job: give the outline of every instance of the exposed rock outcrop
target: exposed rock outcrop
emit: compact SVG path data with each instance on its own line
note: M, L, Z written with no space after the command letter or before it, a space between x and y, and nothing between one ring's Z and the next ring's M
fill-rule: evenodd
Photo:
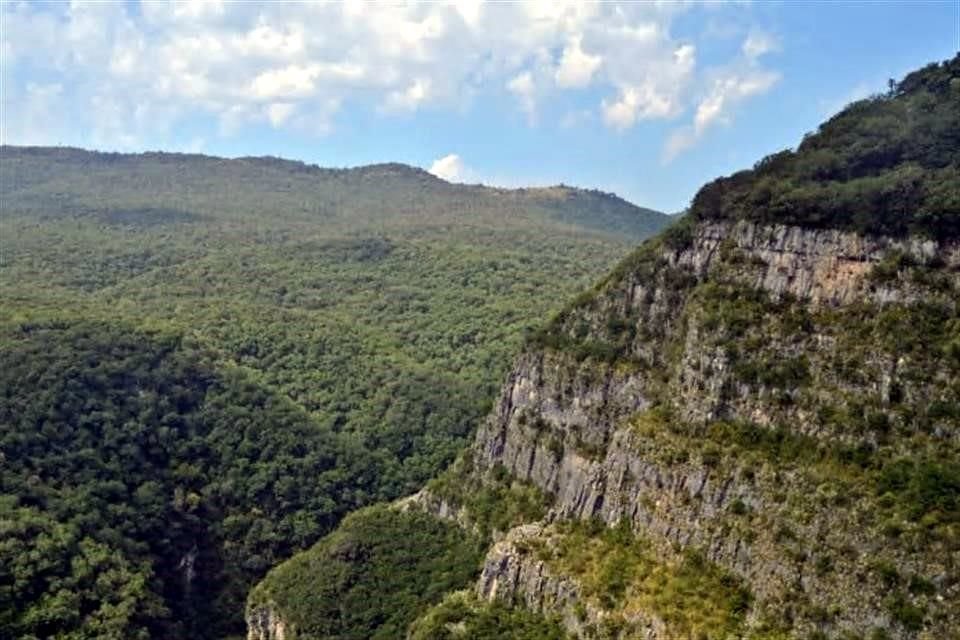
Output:
M246 613L247 633L247 640L287 640L286 625L271 605L264 605L248 609Z
M956 446L960 435L956 418L943 418L918 429L916 419L931 402L957 402L956 366L897 341L905 338L879 322L871 332L861 327L879 316L910 325L915 309L938 307L955 316L960 279L960 245L911 238L903 240L742 222L698 225L686 245L676 249L662 242L560 318L541 348L528 350L518 361L493 412L478 433L472 456L479 470L501 467L553 496L551 519L600 519L611 525L624 519L659 545L695 548L748 582L757 603L752 620L785 614L798 632L830 630L862 633L876 628L895 637L916 637L889 602L894 587L873 569L878 562L894 567L897 576L924 576L945 586L934 598L906 598L919 610L942 611L944 599L957 602L960 559L955 543L933 536L928 549L917 550L892 537L878 510L869 468L847 463L826 451L807 462L803 449L842 449L855 455L896 456L908 435L917 447ZM517 551L516 540L538 535L529 525L492 547L477 589L483 597L516 599L536 609L561 613L569 630L583 637L584 625L572 613L578 586L566 576L547 573L542 563ZM751 448L788 446L798 447L802 464L765 456ZM937 614L924 623L934 630L955 629L956 615ZM762 444L729 440L731 424ZM651 622L647 637L671 637ZM596 346L619 344L615 358ZM924 284L924 274L936 276L935 285ZM752 295L741 305L741 291ZM854 416L845 422L834 414Z

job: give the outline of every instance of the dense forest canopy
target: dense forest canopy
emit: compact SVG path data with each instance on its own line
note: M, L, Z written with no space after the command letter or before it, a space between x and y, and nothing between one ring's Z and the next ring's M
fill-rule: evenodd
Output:
M299 637L390 640L405 637L407 628L426 607L439 601L446 592L467 586L475 577L482 558L483 545L480 537L462 530L456 523L444 521L418 510L403 512L379 505L349 515L337 529L309 551L298 555L276 568L249 596L252 603L263 597L266 605L277 598L291 605L286 618Z
M181 637L202 629L213 636L225 634L245 593L242 586L334 525L347 512L377 497L385 459L315 420L292 401L252 381L241 368L217 372L211 353L175 335L148 335L115 323L33 324L5 334L0 357L0 445L5 462L0 471L0 494L7 510L0 529L0 626L23 636L49 637L70 630L84 637Z
M741 219L895 235L918 233L937 238L960 237L960 88L960 55L949 61L931 64L890 85L890 92L853 103L804 138L796 151L785 150L762 159L755 167L709 183L697 193L690 210L694 219Z
M664 225L670 218L598 192L567 188L506 190L451 185L412 167L394 164L333 171L273 158L224 159L163 153L132 155L93 153L75 149L1 147L0 156L1 237L0 390L0 627L18 637L126 638L143 637L223 637L240 633L248 588L271 567L325 535L351 510L411 493L448 464L482 416L526 327L535 324L554 304L605 271L632 243Z

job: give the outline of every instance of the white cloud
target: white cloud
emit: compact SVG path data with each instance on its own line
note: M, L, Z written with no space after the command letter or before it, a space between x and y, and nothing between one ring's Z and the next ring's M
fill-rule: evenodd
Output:
M510 79L506 86L508 90L516 96L520 104L522 109L531 121L535 118L536 110L536 87L534 83L533 76L530 71L525 71Z
M633 126L638 120L650 118L661 118L669 116L675 108L669 95L658 92L657 88L651 83L646 83L641 86L630 86L622 88L619 98L611 103L606 100L602 102L604 121L613 128L619 130L624 130Z
M481 173L466 163L461 156L455 153L450 153L433 161L427 171L440 178L452 183L482 184L493 187L508 188L548 187L565 182L562 176L538 174L534 168L534 173L512 174Z
M356 80L362 78L365 72L364 67L347 63L313 63L307 65L293 64L280 68L270 69L256 76L251 83L250 90L254 97L265 99L306 97L315 93L319 79L337 80Z
M669 136L662 153L662 161L669 162L684 151L695 145L708 129L717 124L727 124L730 120L732 110L741 102L749 97L767 92L779 81L780 75L775 72L750 69L746 71L728 73L715 78L707 93L700 100L695 111L692 124L677 129Z
M60 142L59 136L63 134L63 127L57 127L57 104L62 99L63 87L60 83L41 84L32 82L27 84L23 92L16 92L12 95L4 95L4 101L21 105L19 110L7 109L0 123L0 144L56 144Z
M608 126L621 131L630 128L639 120L658 118L667 118L677 115L682 108L682 91L695 65L695 49L692 45L686 44L675 49L669 58L657 72L647 72L633 76L638 78L639 82L635 83L626 75L620 87L620 94L616 100L603 100L602 105L604 120ZM644 42L654 43L650 38L655 37L645 32L639 39ZM631 36L636 37L635 31Z
M455 154L449 154L434 161L431 165L428 171L438 177L449 182L463 182L467 171L465 166L459 155Z
M289 103L273 103L267 106L267 115L270 122L274 127L280 127L289 119L296 109L296 105Z
M223 15L225 9L223 0L180 0L173 3L173 14L176 19L196 20Z
M483 0L454 0L453 4L456 10L459 14L461 18L468 27L474 28L479 24L483 5Z
M623 131L645 120L674 118L695 107L708 124L729 114L729 105L756 92L731 89L733 98L711 94L713 78L697 66L695 42L678 41L670 32L676 14L701 8L685 3L590 3L544 0L515 3L483 3L473 0L446 3L372 4L361 2L327 3L248 3L200 0L192 2L140 2L138 11L127 3L0 3L4 26L0 48L7 95L28 96L28 83L61 86L59 94L8 101L4 134L19 140L48 140L51 131L67 133L69 143L134 146L148 139L156 147L183 122L200 117L217 121L221 135L235 135L249 126L264 125L322 135L335 126L343 104L374 107L386 118L427 108L466 111L476 97L507 89L531 125L541 114L595 111L610 128ZM745 39L740 56L758 74L763 72L757 59L778 45L771 37L755 31ZM563 101L566 91L598 86L605 97L592 105L564 105L557 111L541 108L550 101ZM564 118L565 126L575 126L576 119ZM44 127L29 125L44 119Z
M562 88L581 88L589 85L594 74L603 61L602 56L586 54L581 47L582 36L573 36L564 49L561 57L559 66L555 74L555 79L558 86Z
M315 88L315 80L319 73L318 65L303 66L294 64L282 68L265 71L254 78L250 88L252 94L257 97L266 99L303 97L312 93Z
M251 30L233 37L233 47L243 55L285 59L293 58L306 53L304 26L296 24L283 29L279 29L267 24L259 24Z
M764 69L759 64L759 58L771 52L779 50L779 42L771 35L758 31L751 31L741 44L741 55L726 66L712 69L707 75L699 96L696 100L692 122L673 130L665 142L661 154L662 162L669 163L680 154L697 144L709 129L719 124L729 124L738 105L749 98L766 93L780 80L780 73Z
M699 104L694 115L694 129L698 135L717 122L723 122L728 116L730 108L739 101L751 96L766 92L779 80L779 74L772 72L756 72L745 75L734 75L717 79L706 97Z
M763 32L755 31L750 33L744 41L741 48L743 54L750 60L754 60L768 53L774 52L779 50L779 42L771 35Z
M414 111L422 104L428 100L432 83L429 78L416 78L409 86L404 89L391 92L387 97L385 109L389 111Z

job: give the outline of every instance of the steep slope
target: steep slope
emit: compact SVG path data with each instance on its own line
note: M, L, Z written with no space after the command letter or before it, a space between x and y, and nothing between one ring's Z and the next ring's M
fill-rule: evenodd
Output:
M553 506L545 522L516 528L491 548L476 589L479 596L558 613L577 637L728 637L957 638L960 630L960 261L958 181L946 181L960 163L960 147L952 143L960 129L960 58L910 74L892 94L853 105L791 151L760 163L756 170L712 183L699 193L687 221L645 245L538 334L515 366L494 410L479 432L471 457L473 473L509 474L551 495ZM786 187L767 184L771 166L814 168L825 161L822 152L842 148L846 154L835 176L813 179L808 190L860 193L864 208L852 217L798 205L786 212L773 205ZM911 138L896 129L880 134L872 120L907 112L910 130L930 132L919 153L879 153ZM448 513L459 500L455 490L422 501L440 501ZM870 206L884 202L872 233ZM913 190L902 189L904 172L914 175ZM865 184L855 165L878 179ZM618 527L618 535L599 534L603 526Z
M516 604L558 620L574 638L718 638L960 639L960 181L955 179L960 160L960 57L908 75L890 94L852 104L794 150L771 156L751 170L715 181L700 190L686 219L642 246L541 330L532 332L472 448L450 469L403 505L453 520L492 541L472 596L456 595L425 613L410 629L415 638L425 628L441 637L465 637L468 621ZM251 609L283 619L291 603L262 597Z
M331 171L275 159L230 160L174 154L98 154L78 150L1 148L0 153L0 377L0 635L13 628L17 637L225 637L243 631L243 601L250 586L279 561L315 543L353 509L414 492L449 463L466 443L528 326L621 257L643 225L667 220L607 195L570 189L509 191L451 185L402 164ZM31 538L43 542L34 555L23 544Z
M742 579L756 601L747 620L755 627L799 631L866 631L875 625L901 638L927 627L939 637L959 624L950 612L958 597L960 380L958 292L960 288L960 245L956 242L870 240L851 234L739 223L698 226L688 248L650 247L626 277L606 283L595 298L570 310L541 340L545 348L527 353L518 363L491 419L481 429L473 455L480 468L500 466L554 496L554 518L597 518L612 525L624 519L662 552L691 547ZM503 596L502 564L513 555L509 546L489 557L480 589ZM891 257L916 265L890 270Z

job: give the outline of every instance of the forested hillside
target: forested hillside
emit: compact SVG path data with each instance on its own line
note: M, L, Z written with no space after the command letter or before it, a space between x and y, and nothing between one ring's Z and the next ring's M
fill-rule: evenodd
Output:
M417 509L461 527L462 539L485 538L488 552L478 575L444 597L406 605L409 638L573 638L595 640L905 640L960 639L960 234L960 144L960 57L911 73L887 93L851 105L804 139L797 149L769 156L751 169L709 183L696 195L689 215L640 247L529 336L472 446L421 492L393 506L406 514ZM357 625L330 632L322 627L324 608L350 592L325 572L304 570L322 563L336 534L271 571L247 600L251 637L255 640L349 638ZM296 606L310 596L322 599L316 608Z
M448 464L473 432L524 333L570 293L599 276L636 242L670 220L606 194L563 187L511 191L448 184L418 169L395 164L334 171L271 158L231 160L173 154L100 154L71 149L2 147L0 151L0 281L3 297L0 321L0 627L15 637L222 637L242 632L243 602L249 586L273 565L319 539L355 508L411 493ZM426 527L424 537L447 535Z

